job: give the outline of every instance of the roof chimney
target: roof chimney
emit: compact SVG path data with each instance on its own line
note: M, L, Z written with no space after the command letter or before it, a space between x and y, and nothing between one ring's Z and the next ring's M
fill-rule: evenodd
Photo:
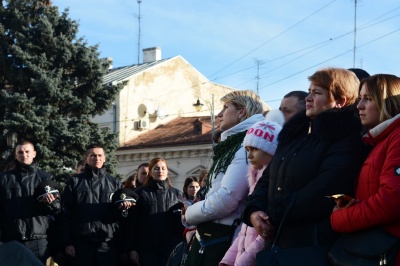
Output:
M147 48L143 49L143 63L148 63L156 61L161 60L161 48L159 47L153 47L151 48Z

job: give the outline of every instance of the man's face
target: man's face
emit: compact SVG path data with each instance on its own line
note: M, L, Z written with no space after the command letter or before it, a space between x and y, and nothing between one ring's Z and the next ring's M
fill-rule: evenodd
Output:
M15 157L17 161L23 164L29 165L32 164L33 161L36 156L36 152L32 144L25 144L23 145L18 145L16 148L15 153Z
M283 98L280 105L279 110L281 110L285 118L285 122L286 122L298 112L300 111L298 103L298 98L294 96L290 96L292 97Z
M143 184L149 172L149 167L143 166L141 166L138 170L137 174L138 180L141 184Z
M98 168L98 169L102 168L105 162L106 157L105 156L104 150L101 148L94 148L89 150L86 159L86 163L92 168Z

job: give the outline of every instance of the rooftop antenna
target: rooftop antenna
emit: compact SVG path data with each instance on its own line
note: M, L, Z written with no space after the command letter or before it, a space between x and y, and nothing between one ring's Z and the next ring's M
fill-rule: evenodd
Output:
M255 77L256 79L256 93L259 94L259 79L260 81L259 71L260 65L264 63L263 62L259 60L255 59L257 66L257 76Z
M356 23L357 7L357 0L353 0L355 1L354 18L354 38L353 55L353 68L355 68L356 52L356 31L357 31L356 27Z
M138 55L137 62L138 66L140 62L140 47L141 31L141 20L140 5L142 1L141 0L137 0L139 12L138 17Z

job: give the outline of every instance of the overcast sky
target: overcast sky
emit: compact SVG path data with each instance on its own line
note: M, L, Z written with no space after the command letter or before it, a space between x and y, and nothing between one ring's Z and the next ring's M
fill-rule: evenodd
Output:
M318 69L324 67L353 67L355 0L296 0L276 1L260 0L244 1L230 0L142 0L140 6L141 29L140 48L161 47L163 59L180 55L211 81L238 89L251 89L257 92L257 86L260 95L271 107L277 108L283 96L291 90L308 90L308 77ZM101 57L112 57L114 68L138 63L138 24L139 6L137 0L53 0L53 5L58 6L60 12L69 6L69 17L80 22L78 37L84 37L90 45L98 44ZM400 2L396 0L358 0L356 16L356 54L355 67L366 69L370 74L388 73L400 76ZM142 62L142 52L140 52L140 62Z

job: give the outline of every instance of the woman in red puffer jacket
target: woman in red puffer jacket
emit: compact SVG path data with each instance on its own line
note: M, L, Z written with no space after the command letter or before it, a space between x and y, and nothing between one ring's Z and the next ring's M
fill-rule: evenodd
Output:
M331 216L331 223L334 230L340 232L347 233L375 227L381 227L388 232L400 238L400 115L400 78L393 75L383 74L377 74L361 81L358 108L362 124L368 131L363 137L364 142L374 147L362 167L358 181L356 192L356 199L351 200L346 206L341 208L336 206ZM397 252L395 265L400 265L400 252Z

